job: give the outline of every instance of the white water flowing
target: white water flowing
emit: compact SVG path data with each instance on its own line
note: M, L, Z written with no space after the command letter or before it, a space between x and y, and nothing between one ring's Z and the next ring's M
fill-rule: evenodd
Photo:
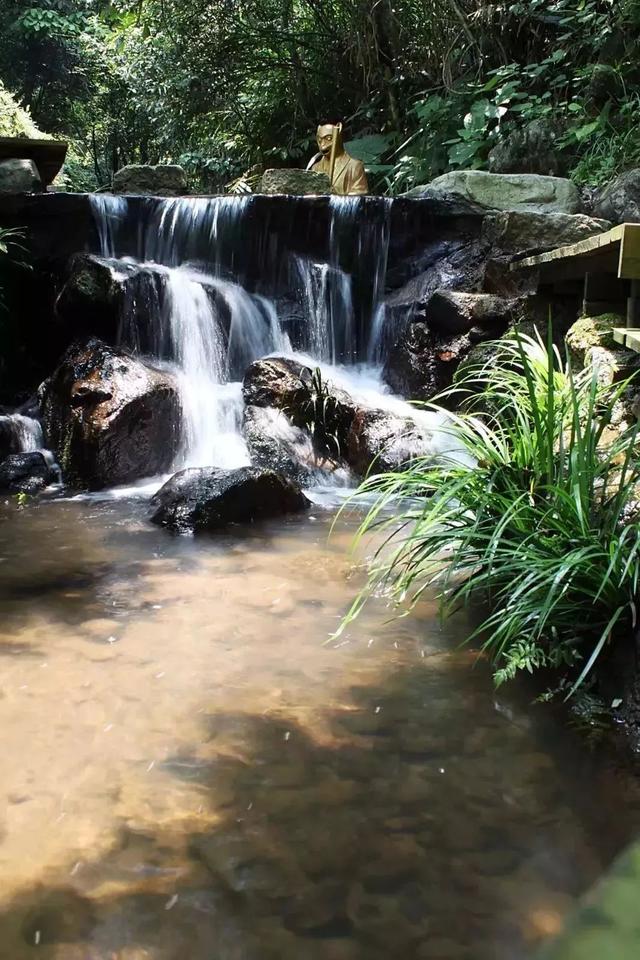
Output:
M416 409L389 393L381 377L384 318L384 289L389 239L389 205L377 206L378 222L368 222L359 198L330 198L329 260L323 263L290 253L289 273L297 289L303 315L297 337L299 352L295 352L275 301L223 276L235 264L234 274L242 274L243 247L250 225L247 217L253 197L183 198L159 201L141 198L130 223L128 198L100 195L92 197L101 256L112 258L114 271L141 266L140 276L153 287L152 334L149 338L154 358L172 364L179 378L183 413L182 444L174 467L211 466L231 468L249 464L250 456L242 433L243 409L241 378L252 361L273 353L295 356L310 365L322 368L324 378L347 390L359 403L416 422L407 455L445 449L448 444L438 433L439 417ZM354 277L342 264L360 265L361 258L371 265L369 316L357 316L353 301ZM122 329L129 332L126 344L140 350L138 287ZM360 350L369 363L359 366L354 362L363 324L366 341ZM343 485L347 478L339 472L324 479L332 485ZM134 257L121 241L127 233L134 238ZM294 447L302 438L287 435L284 439Z

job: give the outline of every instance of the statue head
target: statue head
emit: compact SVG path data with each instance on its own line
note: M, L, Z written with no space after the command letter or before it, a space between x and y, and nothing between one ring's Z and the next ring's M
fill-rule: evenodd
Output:
M337 152L341 153L343 149L342 131L340 126L331 124L320 124L317 129L317 135L316 137L318 146L323 155L330 155L334 132L337 128Z

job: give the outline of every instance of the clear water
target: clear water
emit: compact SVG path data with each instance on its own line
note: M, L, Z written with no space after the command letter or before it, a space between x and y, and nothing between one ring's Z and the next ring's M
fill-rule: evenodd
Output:
M3 744L0 836L0 959L5 960L359 960L526 960L559 927L578 896L593 882L638 827L638 787L609 752L594 752L547 707L535 707L523 686L492 693L487 666L458 643L469 627L462 619L441 628L432 600L426 597L411 617L389 623L381 604L374 602L345 638L327 641L361 582L348 551L355 518L347 516L328 541L332 512L315 505L309 516L198 539L171 537L147 522L144 502L125 500L0 505L0 726Z

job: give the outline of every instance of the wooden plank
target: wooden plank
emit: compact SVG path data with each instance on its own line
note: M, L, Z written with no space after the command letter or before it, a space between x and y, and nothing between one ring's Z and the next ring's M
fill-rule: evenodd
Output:
M620 244L625 232L625 225L620 225L606 232L576 243L558 248L511 264L511 270L524 269L534 269L556 261L572 258L585 257L602 252L607 248L612 248Z
M615 342L627 348L640 352L640 328L634 328L620 327L613 329L613 336Z
M623 234L621 240L619 260L618 277L626 279L636 279L640 278L640 224L627 223L622 225Z

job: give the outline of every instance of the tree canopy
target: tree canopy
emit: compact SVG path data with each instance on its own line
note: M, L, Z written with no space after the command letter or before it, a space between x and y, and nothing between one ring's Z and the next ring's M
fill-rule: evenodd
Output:
M496 162L495 147L519 135L541 137L554 146L554 164L580 180L601 181L619 167L640 162L640 137L635 120L640 88L638 61L639 0L523 0L489 3L484 0L0 0L0 79L42 130L70 139L72 147L67 173L72 185L81 190L108 183L113 170L129 162L182 162L202 190L221 190L254 166L301 165L314 150L313 135L318 121L344 119L354 153L366 162L379 189L394 194L454 167L484 167Z

